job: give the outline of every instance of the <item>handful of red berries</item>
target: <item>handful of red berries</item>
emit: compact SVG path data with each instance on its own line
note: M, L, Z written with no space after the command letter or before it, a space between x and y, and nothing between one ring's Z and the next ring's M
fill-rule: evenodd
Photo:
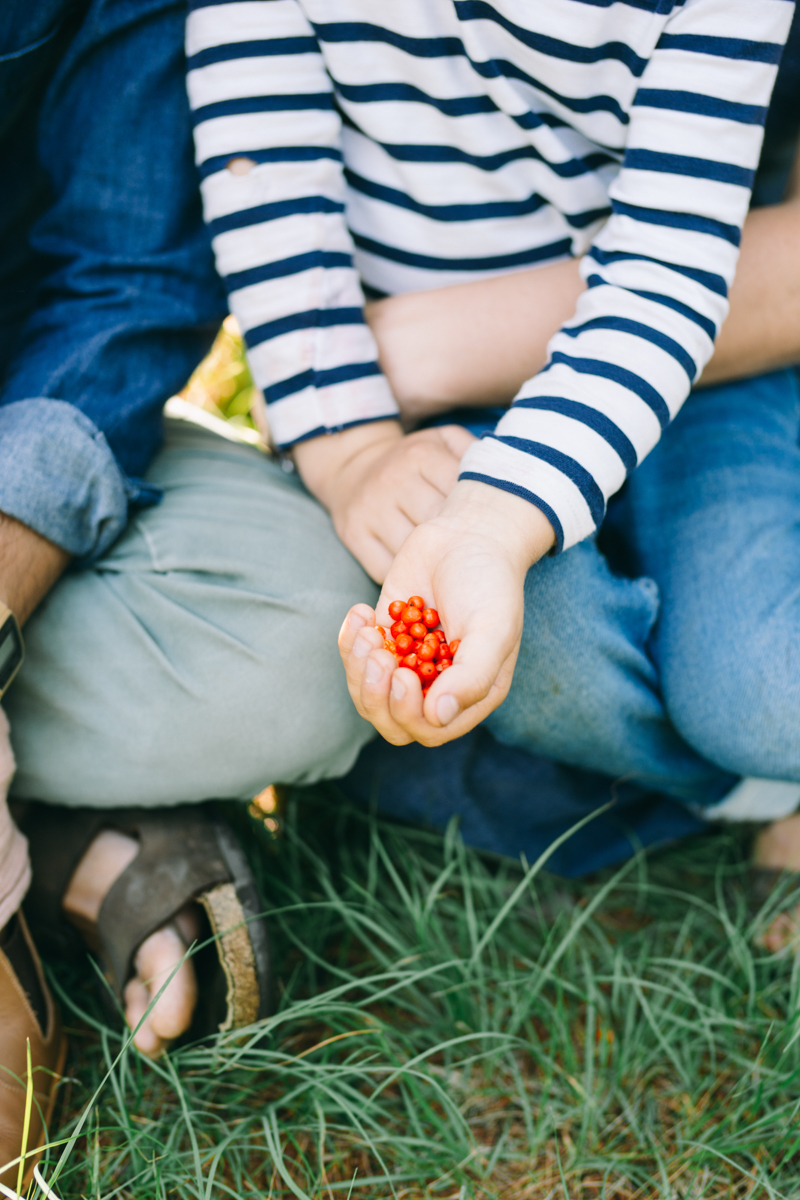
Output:
M397 658L398 665L414 670L420 679L424 695L439 674L450 667L460 644L459 639L448 643L444 632L440 627L439 613L431 607L426 607L423 598L415 595L406 602L394 600L389 606L389 613L393 620L389 636L381 625L377 627L384 638L384 647Z

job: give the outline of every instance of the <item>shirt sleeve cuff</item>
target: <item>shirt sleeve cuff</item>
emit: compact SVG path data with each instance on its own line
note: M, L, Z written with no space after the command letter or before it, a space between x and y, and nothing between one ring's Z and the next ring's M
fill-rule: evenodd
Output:
M15 518L80 560L90 561L100 556L120 534L127 523L129 503L150 504L159 497L155 489L124 477L105 438L89 418L68 402L44 398L20 400L0 407L0 511Z
M506 444L494 436L487 436L472 444L462 460L460 478L483 482L522 497L539 508L553 525L556 537L554 553L560 553L593 533L602 518L587 501L581 479L572 479L559 462L550 461Z
M276 400L267 396L267 419L275 445L281 451L301 441L344 430L356 425L399 418L398 406L377 364L359 364L344 371L326 373L337 377L331 380L321 379L319 373L302 389Z

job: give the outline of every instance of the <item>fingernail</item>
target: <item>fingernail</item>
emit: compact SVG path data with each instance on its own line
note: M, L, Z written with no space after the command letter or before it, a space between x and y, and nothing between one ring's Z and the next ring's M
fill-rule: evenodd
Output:
M381 665L372 658L369 658L366 665L365 672L365 678L368 683L373 684L378 683L383 676L384 671Z
M366 623L365 619L357 613L351 612L348 617L348 623L351 629L357 630L363 627Z
M367 638L357 637L353 646L353 653L356 657L361 658L367 657L373 648Z
M436 713L441 725L447 725L459 714L460 707L456 699L453 695L447 694L437 700Z
M391 691L392 699L401 700L406 696L406 686L400 678L395 674L392 681Z

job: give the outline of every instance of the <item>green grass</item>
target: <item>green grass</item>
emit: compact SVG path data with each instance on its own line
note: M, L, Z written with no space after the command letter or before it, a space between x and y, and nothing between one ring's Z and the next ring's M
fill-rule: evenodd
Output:
M800 1027L796 1019L800 974L793 963L754 952L743 884L746 846L739 832L699 838L583 882L566 882L533 867L485 858L465 848L454 825L444 837L390 824L347 807L332 788L290 793L281 841L275 842L240 808L272 918L277 987L275 1014L262 1027L206 1045L185 1047L154 1064L126 1049L104 1085L55 1188L63 1198L169 1197L459 1198L515 1200L800 1197ZM105 1028L88 972L56 966L57 979L71 997L71 1078L63 1092L60 1137L70 1132L122 1047L122 1028Z

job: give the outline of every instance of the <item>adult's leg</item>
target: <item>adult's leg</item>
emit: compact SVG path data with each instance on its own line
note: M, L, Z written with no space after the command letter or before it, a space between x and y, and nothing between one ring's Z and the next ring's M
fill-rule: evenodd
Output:
M519 658L508 698L485 722L495 737L501 742L615 778L623 778L689 802L707 804L721 798L736 779L701 756L676 731L663 705L657 666L650 655L649 643L659 610L659 589L651 577L629 579L614 573L592 539L557 557L539 561L526 578L525 622Z
M169 422L168 441L146 478L164 490L163 503L140 513L113 547L96 565L66 575L26 626L27 662L7 700L18 767L13 794L70 805L159 806L218 797L248 798L272 781L308 783L345 773L374 730L358 716L348 697L336 643L338 628L349 607L358 600L374 601L377 589L338 540L326 512L307 494L298 479L254 449L228 442L187 423Z
M720 769L741 776L800 782L800 389L793 371L783 372L695 392L655 450L630 479L625 501L625 521L638 569L656 580L663 602L650 647L669 718L686 742Z
M800 390L795 372L786 371L694 393L656 450L631 479L625 502L631 549L639 567L657 577L665 602L652 644L669 713L689 743L727 770L756 777L735 801L722 804L716 815L757 821L782 816L762 829L754 844L755 864L774 870L800 870L800 816L790 815L797 804L798 788L772 781L766 790L760 780L800 782L800 649L800 447ZM797 937L799 910L777 914L761 937L766 949L777 950Z
M109 545L127 523L129 500L145 503L154 499L137 481L161 440L161 407L203 355L226 309L201 215L185 86L185 4L178 0L43 0L33 5L11 0L4 5L0 44L0 140L7 177L0 202L0 507L74 555L93 555ZM18 850L24 843L5 820L8 851L0 875L8 907L24 888L26 873L17 871Z

